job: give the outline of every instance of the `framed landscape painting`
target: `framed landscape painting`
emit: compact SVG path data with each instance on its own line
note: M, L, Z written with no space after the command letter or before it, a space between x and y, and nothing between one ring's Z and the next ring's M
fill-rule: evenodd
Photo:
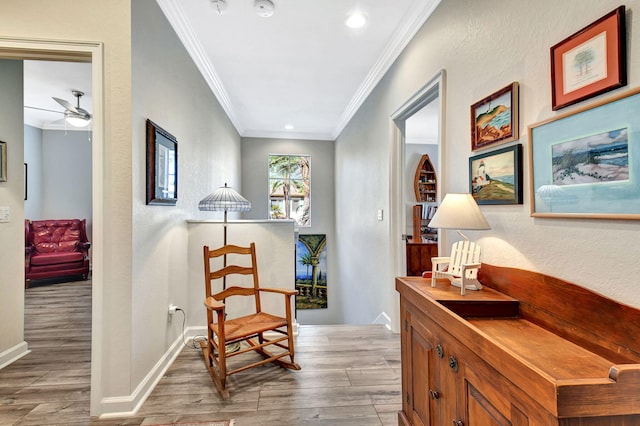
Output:
M552 110L557 110L613 89L627 84L625 6L621 6L552 47L550 52L551 58Z
M522 145L518 144L513 146L500 149L469 158L470 192L478 204L522 204Z
M474 151L500 144L509 142L518 139L519 130L518 127L518 83L514 82L477 102L471 106L471 149Z
M326 234L309 234L307 235L299 235L296 250L296 255L295 286L299 293L296 297L296 309L322 309L327 308L328 304L327 299L327 261L326 238Z
M640 88L628 92L571 113L563 115L529 126L529 137L531 215L535 217L554 217L608 219L640 219L640 175L640 152L637 148L640 141Z

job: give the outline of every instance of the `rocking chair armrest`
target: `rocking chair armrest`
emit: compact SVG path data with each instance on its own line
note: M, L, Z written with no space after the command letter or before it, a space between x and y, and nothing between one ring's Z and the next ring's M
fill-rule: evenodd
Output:
M204 304L208 310L223 311L224 311L225 307L225 303L216 300L212 297L207 297L204 303Z
M257 290L261 291L274 293L278 293L282 294L286 296L291 296L296 295L298 294L298 290L294 290L281 288L262 288L262 287Z

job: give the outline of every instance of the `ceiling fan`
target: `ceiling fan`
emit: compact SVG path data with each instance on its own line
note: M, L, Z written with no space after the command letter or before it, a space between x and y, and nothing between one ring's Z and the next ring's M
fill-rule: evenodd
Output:
M84 94L84 92L77 90L72 90L72 94L77 98L77 106L75 106L66 100L55 97L51 98L66 109L63 111L58 111L50 109L25 105L25 108L63 114L64 116L64 122L72 126L80 128L86 126L90 123L92 116L88 111L80 107L80 99ZM57 120L52 123L56 124L63 121L63 120Z
M64 115L67 123L75 127L84 127L89 124L92 116L88 111L80 107L80 99L84 94L84 92L77 90L72 90L72 94L77 98L77 106L74 106L66 100L55 97L51 97L58 103L65 108Z

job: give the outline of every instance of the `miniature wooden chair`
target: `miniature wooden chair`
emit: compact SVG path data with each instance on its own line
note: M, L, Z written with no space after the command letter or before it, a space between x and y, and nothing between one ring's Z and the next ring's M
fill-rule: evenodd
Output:
M448 278L453 286L457 286L461 288L461 295L465 295L465 290L480 290L483 286L477 279L477 273L481 266L480 259L480 246L473 242L464 239L453 244L450 257L433 257L431 260L432 263L431 286L435 287L438 278Z
M207 319L208 326L207 341L200 342L206 366L222 398L226 399L230 396L226 386L227 376L270 362L288 369L300 370L300 366L294 362L294 345L291 306L291 297L297 294L297 290L266 288L259 287L255 246L253 242L249 247L227 245L211 251L207 245L203 247L204 261ZM226 305L228 300L238 296L254 296L255 308L251 314L231 319L227 319ZM286 317L277 316L262 311L260 295L265 292L278 293L284 296ZM259 353L264 359L231 370L227 369L227 358L237 356L252 351ZM227 287L227 280L233 278L234 274L251 275L253 279L253 287L243 287L234 285ZM249 346L234 352L227 353L227 344L245 342ZM212 259L223 257L224 261L223 268L212 271L211 266ZM227 258L235 262L246 257L251 266L240 266L236 264L227 265ZM214 281L223 283L221 292L212 293L212 285ZM283 335L270 338L265 337L265 332L273 332ZM278 347L277 352L269 351L274 347ZM289 357L289 361L282 358Z

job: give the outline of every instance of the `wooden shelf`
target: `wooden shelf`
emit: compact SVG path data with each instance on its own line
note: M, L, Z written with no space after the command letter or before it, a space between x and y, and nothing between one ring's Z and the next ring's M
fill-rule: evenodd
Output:
M435 170L428 155L424 153L419 162L416 171L414 181L414 189L416 201L421 202L437 202L437 178Z

